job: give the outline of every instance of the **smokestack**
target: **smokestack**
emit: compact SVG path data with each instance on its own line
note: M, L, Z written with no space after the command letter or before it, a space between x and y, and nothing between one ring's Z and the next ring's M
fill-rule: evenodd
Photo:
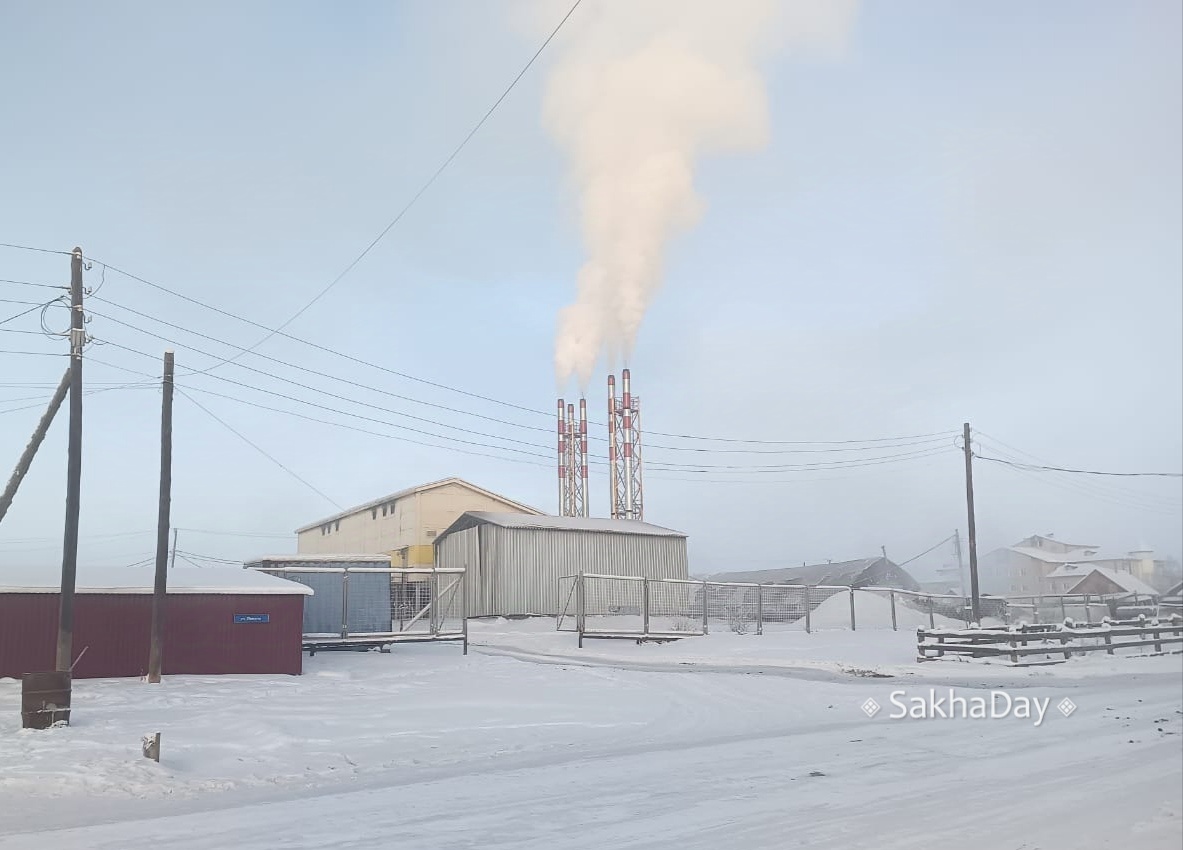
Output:
M633 417L630 369L622 369L622 405L624 488L623 493L625 505L625 518L633 518L634 491L633 480Z
M557 442L559 490L559 515L565 515L568 501L566 457L567 457L566 438L565 405L561 397L557 402L557 429L558 433Z
M581 505L581 516L585 517L589 516L589 489L587 417L586 399L581 397L579 403L579 428L580 450L580 475L582 500Z
M618 446L616 397L615 376L610 374L608 378L608 416L609 438L609 467L610 489L610 517L619 518L620 497L617 474Z

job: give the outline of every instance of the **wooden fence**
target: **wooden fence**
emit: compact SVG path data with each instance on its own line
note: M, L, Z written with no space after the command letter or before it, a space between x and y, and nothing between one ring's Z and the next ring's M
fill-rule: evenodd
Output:
M1116 650L1152 647L1155 654L1183 652L1183 616L1173 614L1165 619L1139 619L1077 624L1069 619L1061 624L1027 624L1015 626L958 630L917 628L918 661L924 661L951 655L975 658L1005 658L1013 664L1061 663L1076 655L1101 651L1113 656ZM1063 654L1063 658L1049 658ZM1035 656L1046 656L1036 661Z

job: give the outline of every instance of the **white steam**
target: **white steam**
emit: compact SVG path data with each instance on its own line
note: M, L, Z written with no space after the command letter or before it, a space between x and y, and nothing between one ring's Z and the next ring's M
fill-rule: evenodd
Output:
M549 81L544 110L545 125L567 156L576 189L586 258L577 278L577 298L559 317L555 357L557 379L563 384L574 374L586 388L601 355L613 361L629 356L645 312L662 283L666 246L673 236L694 226L705 206L694 190L694 165L702 154L753 151L767 144L769 132L768 103L758 62L782 44L827 48L840 45L853 17L853 0L814 0L786 3L761 0L604 0L572 17L564 32L566 48Z

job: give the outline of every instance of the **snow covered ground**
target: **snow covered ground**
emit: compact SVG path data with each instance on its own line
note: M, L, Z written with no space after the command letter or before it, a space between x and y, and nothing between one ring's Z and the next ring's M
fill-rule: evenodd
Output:
M75 683L73 726L37 732L19 730L19 682L0 679L0 848L323 848L678 848L684 850L959 847L968 850L1088 850L1107 847L1178 848L1183 836L1183 662L1180 657L1091 657L1052 667L1019 669L969 662L915 663L914 633L885 630L714 634L661 645L589 640L581 651L573 634L555 633L551 621L473 623L471 655L463 657L456 645L396 647L392 653L323 653L307 660L303 677L172 677L155 687L131 680L86 680ZM967 697L1004 689L1009 695L1072 701L1079 707L1067 718L1052 708L1040 727L1028 719L890 719L890 694L896 689L917 696L950 688ZM161 764L140 757L140 737L162 731ZM884 707L873 719L859 708L869 696Z

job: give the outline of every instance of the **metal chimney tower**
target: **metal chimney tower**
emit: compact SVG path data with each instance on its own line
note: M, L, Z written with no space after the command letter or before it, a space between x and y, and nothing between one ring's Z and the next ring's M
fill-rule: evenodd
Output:
M640 412L640 399L632 394L630 370L624 369L621 374L621 397L617 399L615 375L608 376L609 453L611 488L611 517L619 519L643 520L643 499Z
M588 516L588 462L586 400L580 399L579 418L576 419L575 404L566 404L562 398L557 401L557 446L559 485L559 516Z

